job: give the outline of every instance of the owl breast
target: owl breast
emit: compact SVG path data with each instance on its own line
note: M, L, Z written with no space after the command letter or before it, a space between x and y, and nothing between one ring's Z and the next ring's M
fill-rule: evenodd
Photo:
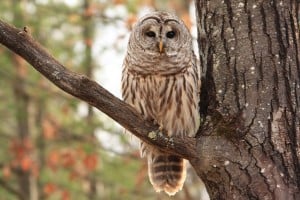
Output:
M175 135L187 135L192 136L196 133L199 123L198 108L197 101L198 103L197 92L198 92L197 85L198 87L197 81L198 79L197 74L192 66L188 67L180 68L182 70L174 74L167 74L161 73L143 75L131 72L131 71L125 68L123 74L123 79L127 79L127 81L122 81L123 95L125 101L137 109L147 119L153 120L161 126L165 133L166 133L170 136Z

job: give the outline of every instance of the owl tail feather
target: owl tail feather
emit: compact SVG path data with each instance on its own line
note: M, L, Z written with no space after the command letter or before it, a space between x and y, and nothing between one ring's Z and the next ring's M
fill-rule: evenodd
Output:
M182 189L186 176L186 165L185 160L175 155L172 155L159 152L155 152L148 156L148 172L151 184L152 184L156 192L165 191L169 195L175 195L175 193Z

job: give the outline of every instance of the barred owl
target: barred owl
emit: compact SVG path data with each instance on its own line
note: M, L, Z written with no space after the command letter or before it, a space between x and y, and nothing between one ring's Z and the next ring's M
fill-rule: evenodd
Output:
M122 77L122 94L124 101L134 107L147 119L152 120L160 125L162 132L170 136L194 136L198 128L200 119L198 109L200 81L198 65L197 60L192 49L192 38L187 28L181 20L172 14L165 12L154 12L145 16L138 21L131 33L123 66ZM148 173L150 181L157 192L164 191L170 195L174 195L178 190L182 189L186 176L186 161L177 155L167 154L141 141L140 151L142 156L146 156L148 161Z

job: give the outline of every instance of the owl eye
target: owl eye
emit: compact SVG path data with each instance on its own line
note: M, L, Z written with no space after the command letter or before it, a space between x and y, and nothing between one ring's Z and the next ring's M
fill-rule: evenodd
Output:
M155 32L151 31L147 31L145 34L147 35L145 36L151 37L155 37L156 36Z
M170 31L166 33L166 37L171 39L175 37L176 33L175 31Z

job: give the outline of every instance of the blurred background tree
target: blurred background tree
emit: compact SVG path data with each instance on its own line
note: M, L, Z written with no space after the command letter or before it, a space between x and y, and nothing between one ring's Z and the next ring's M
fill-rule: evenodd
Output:
M106 199L169 199L167 195L155 193L147 177L146 163L140 159L136 143L132 142L129 134L123 134L123 129L103 114L89 106L62 92L30 67L23 59L1 47L0 52L0 141L1 148L0 155L0 200L17 199L31 200ZM13 0L0 2L0 18L28 32L45 47L59 60L74 71L85 74L98 81L116 95L120 97L120 82L122 61L124 56L130 29L138 17L154 9L173 11L179 14L193 33L192 2L183 0L167 1L147 0ZM198 178L190 168L188 178L182 191L172 199L201 199L201 193Z

